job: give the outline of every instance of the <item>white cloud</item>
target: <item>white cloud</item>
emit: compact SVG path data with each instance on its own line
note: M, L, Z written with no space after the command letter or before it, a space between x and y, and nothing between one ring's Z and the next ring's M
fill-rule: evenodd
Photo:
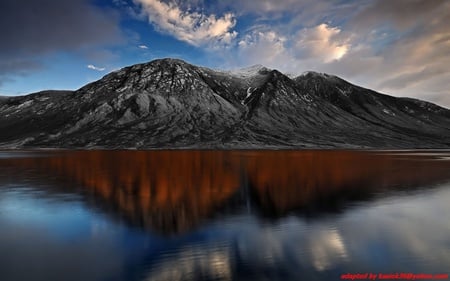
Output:
M262 64L268 67L273 68L295 75L307 70L319 70L316 68L333 63L345 57L351 48L351 34L341 32L339 28L325 24L321 24L311 28L305 28L291 36L285 34L288 32L277 31L267 26L261 26L255 27L238 42L238 66L245 66L255 64Z
M285 45L287 38L278 34L278 33L272 30L267 30L265 31L255 31L243 37L238 43L239 57L242 62L249 64L257 64L262 63L269 67L278 66L278 62L287 60L287 52Z
M342 43L337 38L341 31L339 28L330 26L324 23L323 23L313 28L306 28L301 31L298 36L299 38L295 45L296 47L296 51L301 53L302 56L311 58L311 57L319 59L325 63L341 59L348 51L350 47L348 43L349 38L345 39Z
M278 16L285 12L305 15L308 14L308 17L314 17L319 16L329 9L329 7L334 5L333 1L321 0L250 0L241 1L229 0L225 0L223 1L216 1L218 6L225 9L230 8L242 14L255 14L264 16L268 14L271 16Z
M147 14L149 22L153 24L162 32L168 33L180 40L195 46L205 45L209 45L213 46L230 44L237 34L233 29L236 24L235 16L231 13L227 13L220 17L213 14L208 15L195 11L188 10L184 11L174 2L167 3L157 0L135 0L136 3L142 6L143 12Z
M139 45L138 48L146 50L144 49L148 49L148 46L144 45Z
M90 64L86 66L88 67L87 68L91 69L92 70L100 71L100 72L105 70L107 68L102 67L98 67L91 64Z

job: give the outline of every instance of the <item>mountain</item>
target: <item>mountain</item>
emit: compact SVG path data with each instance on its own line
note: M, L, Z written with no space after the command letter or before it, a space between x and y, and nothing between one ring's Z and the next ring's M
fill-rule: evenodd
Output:
M0 143L3 148L125 148L129 149L164 148L390 148L450 148L450 110L420 100L392 97L359 87L332 75L309 72L292 79L278 71L259 66L237 71L219 71L192 65L178 59L160 59L147 63L130 66L111 73L75 91L45 91L25 96L0 98Z

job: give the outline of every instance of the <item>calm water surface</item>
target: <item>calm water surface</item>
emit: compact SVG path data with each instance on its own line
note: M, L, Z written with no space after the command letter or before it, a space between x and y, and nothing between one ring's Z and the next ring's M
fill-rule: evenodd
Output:
M84 280L339 280L344 273L450 273L450 152L364 152L330 151L79 151L22 152L0 152L0 280L43 280Z

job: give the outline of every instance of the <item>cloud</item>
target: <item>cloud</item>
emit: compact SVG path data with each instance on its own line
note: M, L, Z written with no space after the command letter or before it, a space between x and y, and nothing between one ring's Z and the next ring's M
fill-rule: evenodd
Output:
M91 49L123 42L122 34L119 27L119 19L117 15L107 10L101 10L90 4L90 0L73 0L69 1L49 0L31 1L1 0L0 5L0 80L14 78L15 75L24 75L43 68L40 60L43 56L59 52L87 52Z
M399 75L396 75L383 81L380 85L381 88L397 89L401 89L407 86L411 86L415 84L418 84L428 79L437 75L449 75L450 71L449 69L429 68L424 68L419 71L415 71L407 73L403 73Z
M126 15L132 18L132 19L143 20L146 18L142 15L139 10L131 1L131 3L127 0L112 0L112 4L114 5L120 10L122 14Z
M6 55L19 53L32 53L58 50L63 48L72 50L93 45L116 43L120 38L120 31L117 25L118 21L118 17L111 13L106 12L92 6L88 0L75 0L69 1L47 0L34 1L28 2L12 0L2 0L0 3L0 28L2 39L2 44L0 44L0 53Z
M348 43L348 39L345 39L342 43L335 39L341 31L339 28L330 26L324 23L323 23L313 28L306 28L299 32L298 39L295 46L297 52L301 53L303 57L310 57L317 58L326 63L341 59L348 51L350 47Z
M377 0L375 1L370 1L368 5L352 20L360 28L375 27L387 22L393 25L396 29L403 30L416 26L429 23L430 15L438 15L442 13L441 9L445 7L447 0L398 0L394 1L384 0Z
M146 50L144 49L148 49L148 46L144 45L139 45L138 48Z
M6 58L0 61L0 85L1 87L4 83L14 81L14 78L20 76L25 76L33 72L37 71L42 70L44 66L43 66L41 62L37 60L26 59L14 58Z
M321 66L329 64L344 58L351 48L351 34L343 34L339 28L323 23L310 28L304 28L294 34L289 35L281 30L275 30L269 26L261 26L255 27L248 33L239 40L237 49L238 55L237 66L245 66L255 64L262 64L268 67L275 68L293 75L299 74L304 71L317 68L317 66Z
M107 68L102 67L98 67L91 64L90 64L86 66L88 67L87 68L91 69L92 70L100 71L100 72L105 70Z
M167 33L180 40L195 46L210 45L214 46L230 44L233 39L237 36L237 32L232 30L236 24L236 20L234 14L226 12L223 16L219 17L214 14L207 15L197 11L188 10L184 10L174 2L167 3L157 0L135 0L135 3L141 5L143 12L147 14L149 22L162 32Z
M306 10L317 13L325 10L330 5L329 1L317 0L250 0L244 1L220 1L217 5L223 9L230 8L234 10L238 11L242 14L254 14L265 15L269 13L290 12L302 12L302 10Z
M42 70L44 68L43 64L39 61L34 59L24 59L22 60L14 58L9 58L11 59L6 58L0 60L0 86L3 86L5 83L14 81L16 77L28 75L36 71Z
M287 38L279 34L276 31L270 30L256 30L242 38L238 43L239 60L247 64L258 64L262 62L268 66L278 65L278 63L287 59L287 51L285 45Z
M91 61L96 63L99 64L104 64L116 60L120 58L120 53L117 52L117 51L100 48L98 49L90 49L86 52L83 52L83 56L87 61Z
M449 70L450 60L450 15L450 3L446 1L431 0L397 1L386 9L386 0L377 0L367 6L348 23L348 28L361 37L365 34L376 34L373 38L367 37L366 43L369 55L376 58L380 63L372 65L361 66L359 70L359 76L367 80L366 84L374 89L401 96L411 96L433 101L443 105L450 106L447 96L450 88ZM339 66L346 68L352 63L347 61L346 65Z
M261 22L269 23L274 28L284 25L283 27L287 33L283 33L284 35L296 33L300 29L304 27L312 27L324 22L334 25L350 18L363 6L362 1L347 1L343 0L339 1L319 0L248 0L244 1L224 0L219 1L210 1L211 5L215 5L216 9L225 10L231 10L235 12L237 16L245 19L244 22L252 19Z

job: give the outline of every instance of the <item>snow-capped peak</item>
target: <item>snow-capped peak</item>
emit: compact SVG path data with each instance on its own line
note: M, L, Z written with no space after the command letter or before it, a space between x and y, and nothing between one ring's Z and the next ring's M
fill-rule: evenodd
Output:
M257 75L263 71L268 71L269 69L262 65L259 64L248 67L239 69L236 69L228 71L229 74L240 77L245 78L251 77Z
M299 75L300 77L303 76L310 76L326 78L332 78L336 77L334 75L330 75L326 73L317 72L313 71L306 71Z

